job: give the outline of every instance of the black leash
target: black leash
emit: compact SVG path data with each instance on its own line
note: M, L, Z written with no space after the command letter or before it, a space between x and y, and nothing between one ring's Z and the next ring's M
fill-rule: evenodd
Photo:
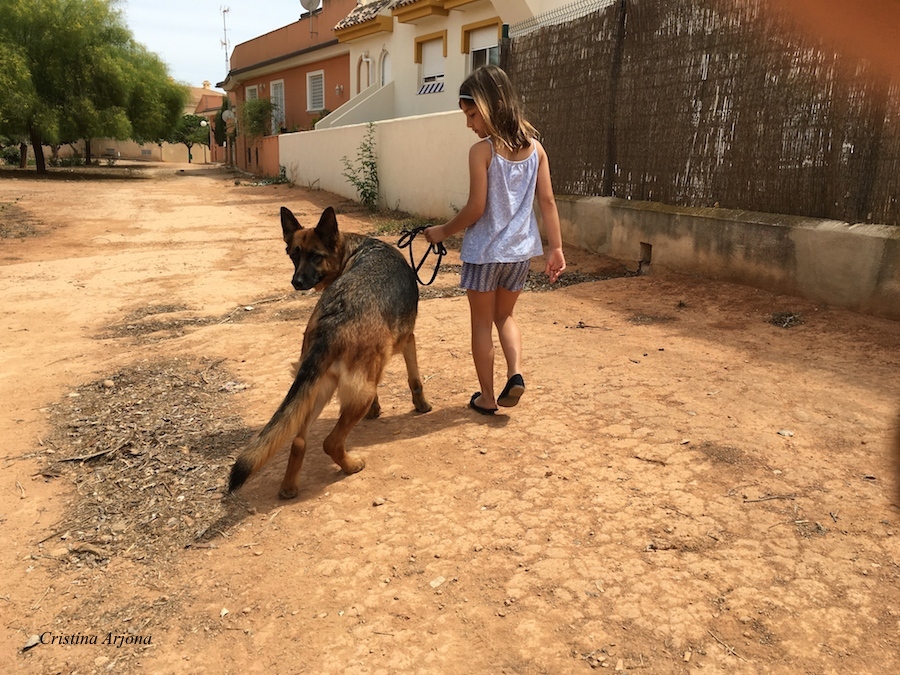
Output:
M397 244L398 248L409 248L409 254L410 264L414 270L418 283L422 285L428 285L432 284L438 273L441 261L447 251L443 243L430 244L418 264L415 263L412 250L412 242L416 236L431 225L426 225L417 227L411 230L402 230L400 239ZM430 252L438 256L438 259L431 278L427 283L422 281L419 276L419 272Z

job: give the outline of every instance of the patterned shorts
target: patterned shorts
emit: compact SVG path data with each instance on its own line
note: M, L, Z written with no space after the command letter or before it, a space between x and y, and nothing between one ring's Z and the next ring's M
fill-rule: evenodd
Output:
M530 260L508 263L492 263L480 264L462 263L460 286L464 289L481 292L488 292L495 291L498 287L502 287L512 292L517 292L523 290L530 266Z

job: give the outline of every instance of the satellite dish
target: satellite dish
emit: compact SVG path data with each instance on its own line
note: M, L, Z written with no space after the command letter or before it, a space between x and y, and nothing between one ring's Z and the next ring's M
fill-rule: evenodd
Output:
M301 6L306 10L311 13L319 7L321 0L300 0Z
M234 113L229 109L222 112L222 118L226 123L234 118Z

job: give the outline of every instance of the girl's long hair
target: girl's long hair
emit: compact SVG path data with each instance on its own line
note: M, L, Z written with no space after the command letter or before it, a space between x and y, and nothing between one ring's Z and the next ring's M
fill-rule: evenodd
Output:
M538 132L525 117L520 100L506 73L494 64L478 67L462 84L459 91L460 99L468 103L474 103L484 119L489 136L512 152L516 152L529 146L532 139L538 137Z

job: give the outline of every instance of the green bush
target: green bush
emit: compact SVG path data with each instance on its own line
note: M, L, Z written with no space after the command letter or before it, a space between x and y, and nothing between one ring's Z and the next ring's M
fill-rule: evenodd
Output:
M58 159L58 166L63 167L85 166L85 159L78 154L76 154L68 157L63 157Z
M253 140L269 134L271 130L272 115L275 107L271 100L267 98L260 98L244 101L240 109L241 125L241 131L248 139Z
M365 136L359 147L357 160L360 166L354 166L346 156L341 158L346 170L342 174L356 189L361 203L374 212L378 204L379 183L377 169L377 159L375 150L374 131L374 123L369 122Z
M6 164L18 166L21 160L21 155L18 146L12 145L0 149L0 157L4 160Z

